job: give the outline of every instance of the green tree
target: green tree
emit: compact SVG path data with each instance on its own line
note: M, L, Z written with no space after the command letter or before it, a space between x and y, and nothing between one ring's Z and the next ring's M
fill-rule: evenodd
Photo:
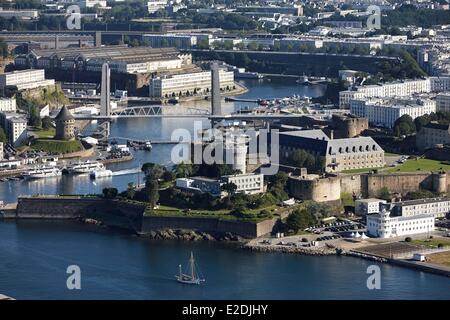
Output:
M115 188L104 188L102 191L104 198L109 199L115 199L118 194L118 190Z
M228 182L230 183L226 183L221 186L221 190L227 192L227 196L225 200L225 205L226 203L227 208L231 208L232 206L231 198L235 193L237 189L237 185L232 182Z
M300 210L298 209L296 210L290 214L286 220L286 223L287 227L297 233L298 231L303 230L308 227L314 223L314 220L310 213L305 209Z
M391 199L391 195L389 189L386 187L382 187L379 191L378 189L377 196L380 200L381 199L388 201L392 200Z
M141 169L147 177L149 177L153 178L157 180L161 178L165 170L166 169L162 166L157 164L151 163L144 163Z
M404 114L394 122L394 132L396 136L407 135L408 135L412 134L416 132L416 127L412 118L412 117L407 114Z
M134 199L136 192L136 187L134 183L133 182L129 182L127 186L127 198L132 199Z
M42 118L42 128L45 130L49 130L52 126L52 122L50 117L48 116L44 116L46 117Z
M41 123L42 124L38 108L34 105L30 107L29 125L36 127L41 127Z
M176 177L181 178L186 178L192 175L193 171L193 167L191 163L181 162L175 166L174 171L176 175Z
M154 208L159 200L159 186L158 182L154 177L148 176L147 175L146 179L144 191L146 199L149 203L152 209Z
M1 143L6 144L8 140L6 135L3 129L3 128L0 127L0 142L3 142Z

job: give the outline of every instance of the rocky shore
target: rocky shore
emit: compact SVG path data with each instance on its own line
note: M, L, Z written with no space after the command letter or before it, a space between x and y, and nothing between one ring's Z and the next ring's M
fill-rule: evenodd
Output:
M218 234L214 234L203 232L198 232L193 230L177 229L166 229L162 230L157 230L151 231L147 233L142 233L138 235L147 238L158 240L170 240L193 241L216 241L239 242L243 242L244 238L230 233Z
M296 254L313 255L318 256L333 255L338 254L335 248L324 247L311 249L309 248L298 247L278 246L266 245L268 246L254 245L246 245L248 244L242 246L243 249L245 249L256 252L272 252L283 253Z

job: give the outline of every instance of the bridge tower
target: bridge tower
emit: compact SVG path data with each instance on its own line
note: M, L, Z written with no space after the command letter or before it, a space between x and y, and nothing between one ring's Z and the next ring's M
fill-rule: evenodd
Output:
M211 107L211 111L212 115L221 115L222 113L221 106L220 85L220 80L219 69L218 64L214 62L214 63L211 64L211 103L212 103Z
M104 63L102 66L101 85L101 106L100 115L105 116L110 116L111 114L110 93L110 69L108 64Z

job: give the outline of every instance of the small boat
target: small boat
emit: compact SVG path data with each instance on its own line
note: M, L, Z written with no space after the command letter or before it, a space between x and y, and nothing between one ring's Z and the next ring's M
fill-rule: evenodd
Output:
M190 269L190 274L186 274L182 272L182 266L180 263L179 268L179 274L175 276L176 280L181 283L188 284L192 284L199 285L203 282L205 282L205 279L200 278L197 274L195 270L195 262L194 257L192 251L191 254L189 261Z
M146 141L144 146L144 150L147 151L151 151L152 149L152 145L150 141Z
M93 179L97 179L102 178L111 177L113 173L111 170L103 169L101 170L94 170L90 172L90 178Z

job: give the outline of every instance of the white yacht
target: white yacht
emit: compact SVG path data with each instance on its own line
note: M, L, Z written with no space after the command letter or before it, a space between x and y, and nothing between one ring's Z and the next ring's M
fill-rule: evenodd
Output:
M23 176L28 179L37 179L53 177L57 177L62 175L62 170L56 167L40 167L27 171Z
M75 163L68 167L67 169L69 173L74 174L88 174L92 172L92 171L103 170L105 169L104 165L100 162L96 161L91 161L87 160L89 161Z

